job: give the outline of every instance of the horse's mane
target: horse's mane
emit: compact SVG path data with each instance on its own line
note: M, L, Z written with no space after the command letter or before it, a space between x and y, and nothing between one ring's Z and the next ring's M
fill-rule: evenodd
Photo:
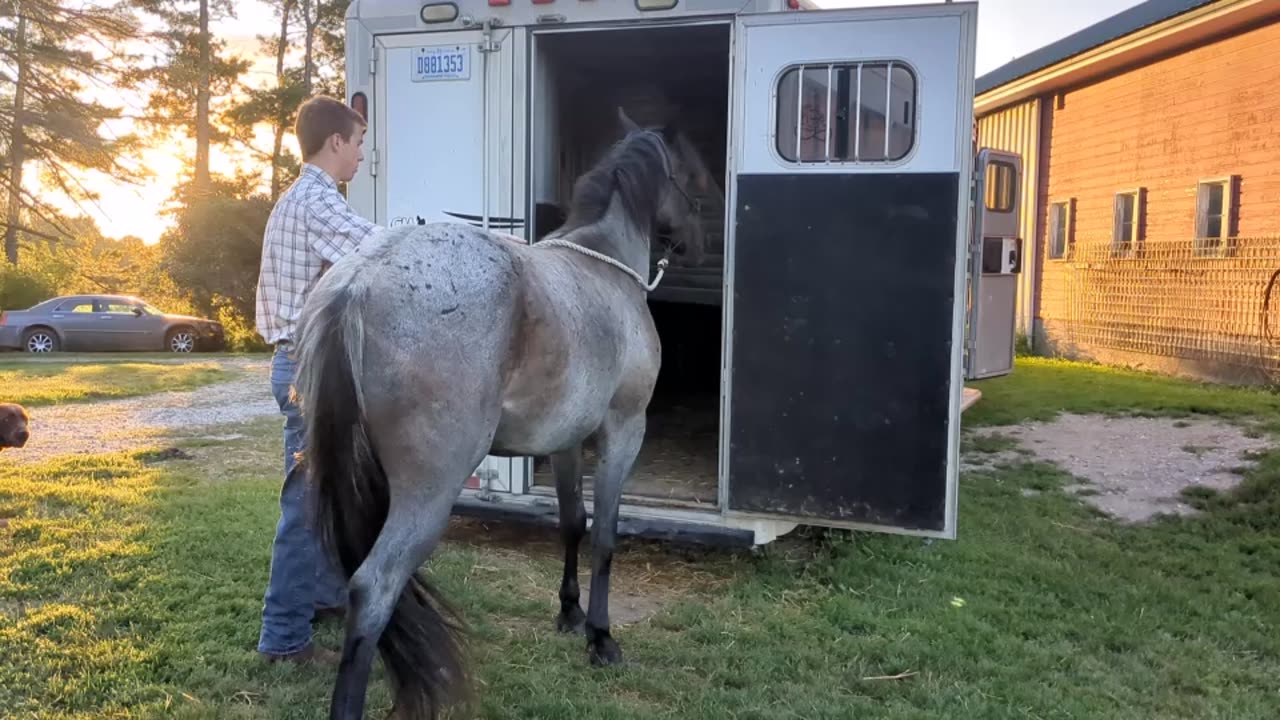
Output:
M575 182L568 218L558 234L598 222L606 213L616 191L627 213L636 223L647 224L657 211L667 177L668 156L657 131L635 130L614 144L605 157Z

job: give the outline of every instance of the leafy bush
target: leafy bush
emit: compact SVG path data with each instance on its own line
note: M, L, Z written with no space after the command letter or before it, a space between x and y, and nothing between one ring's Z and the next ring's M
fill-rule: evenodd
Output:
M0 310L21 310L26 309L57 294L56 286L49 277L34 268L29 268L23 265L15 266L4 263L0 268Z
M247 319L231 305L223 305L218 308L216 319L223 324L228 351L235 352L261 352L270 350L270 347L257 332L251 319Z

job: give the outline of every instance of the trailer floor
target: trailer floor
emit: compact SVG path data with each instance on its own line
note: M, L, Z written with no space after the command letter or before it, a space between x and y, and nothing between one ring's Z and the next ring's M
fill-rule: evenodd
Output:
M716 397L702 398L683 397L667 401L657 401L650 407L645 439L631 476L624 487L624 493L647 498L684 501L700 505L715 506L717 502L719 411ZM536 458L532 485L553 490L555 485L550 462L544 458ZM594 446L588 445L584 450L584 492L590 497L592 478L597 461Z
M645 440L631 476L623 490L627 495L663 500L674 500L714 507L718 501L719 409L716 396L697 397L683 394L673 399L656 398L650 409ZM550 461L545 458L535 458L533 487L554 491L555 483ZM584 495L591 497L592 479L597 460L594 447L589 443L584 449ZM976 388L964 387L961 412L978 402L982 395Z

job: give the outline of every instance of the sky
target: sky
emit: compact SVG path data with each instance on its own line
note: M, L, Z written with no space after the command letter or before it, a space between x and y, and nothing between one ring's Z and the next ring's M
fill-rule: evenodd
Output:
M1017 57L1137 4L1140 0L978 0L978 22L976 69L979 76ZM87 208L108 237L138 236L148 243L158 240L168 221L160 212L171 192L173 181L184 157L195 150L188 144L150 151L143 160L155 171L155 179L140 187L121 185L103 177L91 182L103 196L98 204ZM267 4L252 0L243 0L236 4L238 18L215 23L214 31L236 49L247 54L257 49L255 34L271 32L276 23ZM816 0L822 8L839 8L893 4L919 4L925 0ZM251 81L272 82L274 63L272 58L262 57L248 75ZM230 170L239 160L216 152L211 159L214 172ZM259 147L269 147L269 142L263 142Z
M980 76L1014 59L1140 3L1140 0L978 0L978 24L976 58L976 74ZM815 0L816 4L826 9L867 6L921 4L931 4L937 0Z

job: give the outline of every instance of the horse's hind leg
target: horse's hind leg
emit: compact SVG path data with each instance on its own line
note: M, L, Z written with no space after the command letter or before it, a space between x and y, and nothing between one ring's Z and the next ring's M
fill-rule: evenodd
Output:
M582 449L580 445L551 457L556 484L560 515L559 524L564 553L564 572L559 595L561 604L561 609L556 621L556 627L561 632L581 634L585 632L586 617L580 605L580 592L578 576L578 559L580 542L586 532L586 514L582 492Z
M593 547L593 560L589 607L587 613L586 630L590 660L593 665L602 666L613 665L622 662L622 653L616 641L611 637L608 603L612 559L616 544L618 516L623 484L630 472L641 447L645 430L645 416L642 412L633 416L620 418L612 414L605 422L598 435L599 461L594 481L592 543Z
M432 553L447 528L452 507L469 473L465 462L448 462L449 452L430 453L415 439L418 448L410 449L407 443L385 443L392 449L381 452L389 493L386 519L369 553L352 577L349 586L349 608L344 647L331 709L333 718L362 718L366 691L374 656L382 639L390 642L391 655L384 654L384 663L396 692L396 710L412 718L428 711L426 706L446 702L445 696L463 685L460 649L450 626L452 619L430 604L425 595L435 594L430 586L414 578L415 572Z

